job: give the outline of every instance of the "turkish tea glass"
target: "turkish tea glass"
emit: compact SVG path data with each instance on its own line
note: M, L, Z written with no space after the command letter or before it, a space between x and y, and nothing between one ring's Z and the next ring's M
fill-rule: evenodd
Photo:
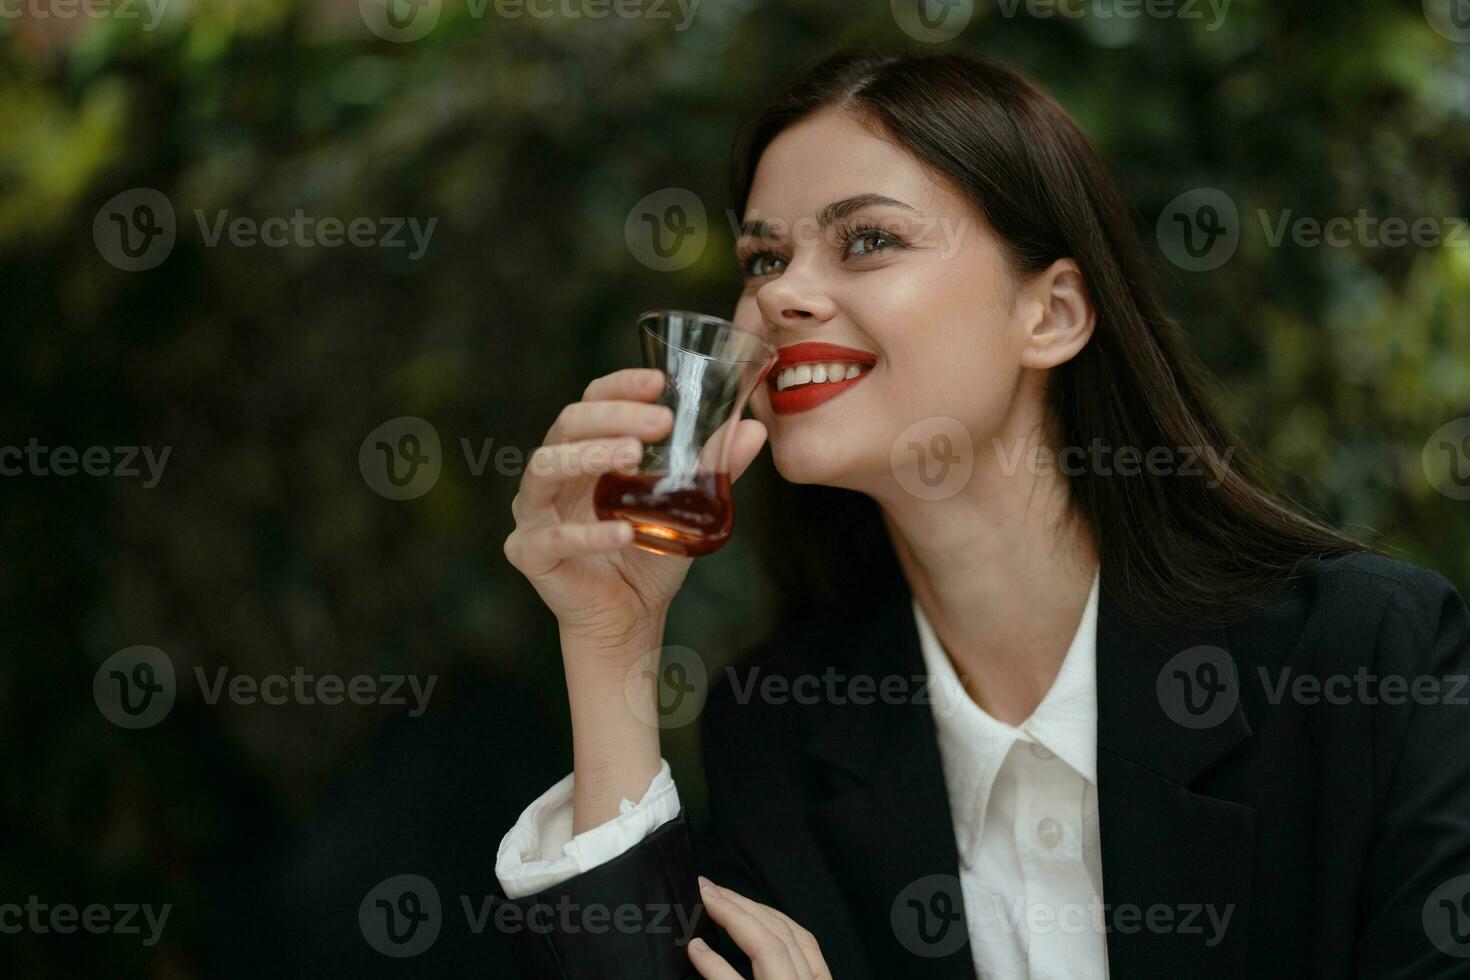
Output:
M602 475L594 490L594 508L601 519L624 519L635 527L634 545L652 553L693 557L709 554L724 546L734 527L734 513L729 474L730 452L734 433L748 398L774 365L778 352L760 336L714 316L679 310L657 310L644 313L638 319L644 366L663 371L666 386L654 403L668 406L675 416L669 435L659 442L647 445L635 473L612 472Z

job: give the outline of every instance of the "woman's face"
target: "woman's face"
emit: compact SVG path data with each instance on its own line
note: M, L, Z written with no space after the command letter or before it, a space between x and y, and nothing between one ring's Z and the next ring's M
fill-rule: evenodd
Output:
M856 378L825 398L821 383L778 393L775 386L787 376L784 359L752 396L751 412L767 426L775 465L786 480L872 490L892 480L891 451L909 426L928 420L941 431L962 423L974 447L987 447L1014 410L1030 328L1021 319L998 241L969 203L945 182L929 175L911 155L844 114L827 109L785 130L765 150L756 169L737 250L745 280L733 322L765 335L786 356L808 341L835 344L869 355ZM839 363L845 379L861 355L816 351L816 363Z

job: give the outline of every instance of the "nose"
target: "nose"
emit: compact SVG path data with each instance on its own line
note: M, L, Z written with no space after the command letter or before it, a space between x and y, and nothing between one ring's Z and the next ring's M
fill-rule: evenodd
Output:
M761 287L756 294L756 300L764 318L778 336L781 332L818 326L831 320L836 315L836 306L817 270L811 265L816 256L809 256L805 262L794 261L778 276Z

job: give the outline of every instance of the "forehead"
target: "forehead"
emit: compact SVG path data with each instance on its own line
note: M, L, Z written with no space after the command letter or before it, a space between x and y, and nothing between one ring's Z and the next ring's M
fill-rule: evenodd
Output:
M792 220L813 214L832 201L868 193L881 194L901 201L925 213L934 214L965 207L963 201L942 182L934 177L907 151L845 113L827 108L783 130L765 149L756 168L747 205L747 218L759 214Z

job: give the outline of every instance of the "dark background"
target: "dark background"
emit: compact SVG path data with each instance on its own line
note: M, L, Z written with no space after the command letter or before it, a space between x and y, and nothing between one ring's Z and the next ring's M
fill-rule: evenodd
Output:
M983 0L955 39L939 44L906 35L887 0L702 0L686 25L675 2L594 20L595 0L558 0L551 17L512 16L465 0L427 0L412 16L438 18L418 40L385 39L376 1L174 0L154 26L147 8L63 17L65 0L25 0L0 28L0 446L170 448L162 478L41 474L0 476L0 755L5 761L0 902L171 904L159 944L121 935L0 934L0 974L25 977L498 976L504 969L497 936L468 929L459 898L479 904L492 886L495 848L520 809L570 764L554 620L501 553L520 470L492 463L477 476L462 447L534 449L558 410L595 376L637 361L635 314L660 305L730 313L738 287L725 199L725 161L738 126L805 63L844 43L979 51L1015 62L1071 110L1124 177L1178 319L1220 381L1219 405L1283 492L1358 536L1470 587L1470 503L1456 497L1433 434L1470 415L1470 231L1443 220L1470 214L1470 27L1453 40L1450 2L1231 2L1221 22L1207 5L1154 17L1099 0L1074 18ZM665 638L719 665L762 636L775 606L740 532L729 547L695 564ZM207 703L193 668L237 674L410 674L437 680L427 713L394 706ZM435 221L427 247L210 244L197 219L290 217L297 209L314 218ZM400 873L427 877L444 900L443 929L432 949L410 960L381 956L358 928L358 906L377 883ZM113 653L139 644L163 650L177 671L177 703L156 726L128 731L110 722L93 696L93 676ZM359 466L359 447L376 426L405 415L427 420L441 440L433 489L410 500L389 500ZM1235 205L1239 247L1207 272L1180 267L1154 229L1173 201L1196 188L1217 188ZM1271 243L1267 230L1283 217L1350 218L1439 220L1439 245ZM119 269L113 198L143 188L163 195L177 230L151 269ZM635 232L682 187L706 209L697 234L663 271ZM700 812L694 725L666 737L684 797ZM764 454L736 502L774 476Z

